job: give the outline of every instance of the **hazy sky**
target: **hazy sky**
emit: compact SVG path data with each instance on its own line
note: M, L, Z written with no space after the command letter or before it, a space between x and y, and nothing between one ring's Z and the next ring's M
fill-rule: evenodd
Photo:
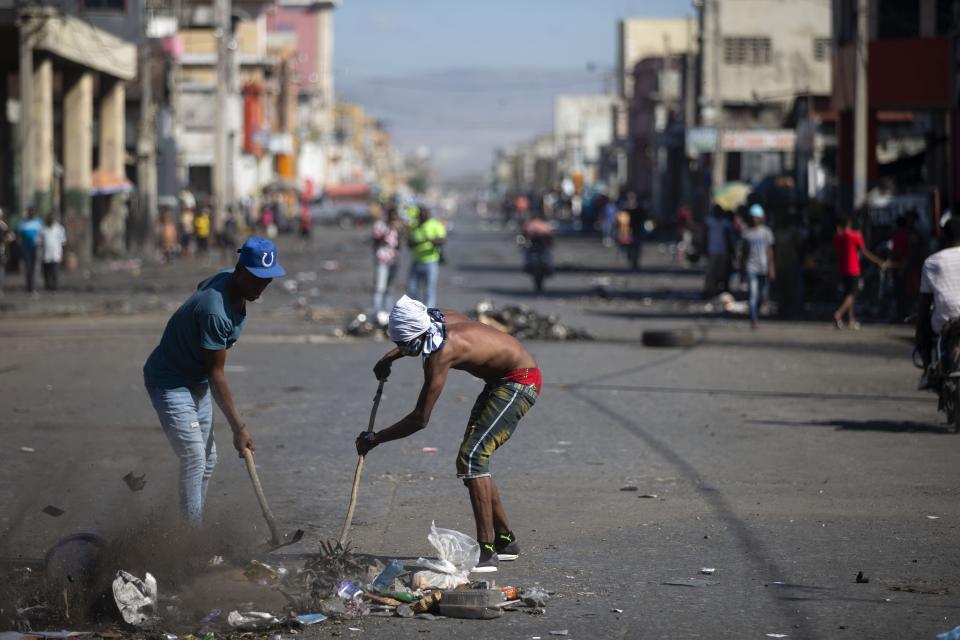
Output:
M421 146L431 149L436 167L446 176L484 171L490 166L493 150L551 130L553 97L563 93L593 93L615 89L611 72L615 64L617 20L623 17L678 17L692 13L690 0L488 0L480 3L463 0L344 0L335 12L335 70L338 99L363 103L374 116L384 119L398 146L407 153Z

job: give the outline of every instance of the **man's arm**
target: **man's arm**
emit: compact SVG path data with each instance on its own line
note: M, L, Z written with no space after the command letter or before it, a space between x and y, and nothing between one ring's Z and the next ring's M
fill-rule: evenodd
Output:
M439 359L428 359L424 371L425 380L415 409L399 421L387 428L368 437L361 434L356 440L357 454L364 455L371 449L382 443L407 437L426 427L429 421L433 408L443 389L449 370L449 363Z
M377 379L380 380L386 380L389 376L391 372L391 366L393 362L403 357L398 348L395 347L381 358L375 365L373 370Z
M232 394L226 379L224 369L226 358L226 349L221 350L204 350L205 363L211 391L215 400L227 419L233 433L233 445L242 457L244 449L255 450L254 440L241 421L233 402Z
M766 249L768 264L768 276L770 280L776 280L776 274L775 259L774 255L773 246L768 244Z

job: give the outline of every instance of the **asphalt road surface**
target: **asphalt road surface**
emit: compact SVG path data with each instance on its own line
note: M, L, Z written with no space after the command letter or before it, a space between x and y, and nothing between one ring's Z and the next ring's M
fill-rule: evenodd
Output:
M569 638L928 638L960 624L960 438L943 427L933 396L916 392L907 327L866 326L860 332L836 331L820 323L765 322L753 333L744 318L709 313L697 299L702 274L672 262L666 250L648 245L641 274L628 273L614 252L593 239L561 238L557 247L560 271L535 298L511 234L481 221L460 218L453 227L441 280L441 306L468 309L482 298L529 304L597 335L596 342L529 342L544 372L545 391L509 443L493 457L492 468L524 554L494 575L498 585L540 586L556 592L543 617L514 612L494 621L366 619L339 626L328 622L309 629L307 637L408 638L436 637L531 638L566 629ZM222 264L218 256L169 266L104 263L93 273L69 275L63 293L33 299L14 287L0 302L0 393L4 436L0 456L0 557L7 560L39 558L63 534L82 529L109 533L138 523L176 501L176 462L143 389L140 371L169 314L202 277ZM346 510L356 457L352 439L366 424L376 383L370 368L388 346L375 340L331 337L349 311L369 304L370 257L364 231L321 230L308 250L289 238L281 246L294 286L276 282L249 312L245 333L228 358L228 379L255 439L261 478L282 528L304 527L308 536L286 556L314 551L318 541L337 537ZM351 538L359 550L385 557L415 558L432 552L426 537L431 524L474 533L466 491L455 475L454 458L479 382L455 371L427 429L406 440L381 446L368 456ZM243 466L230 447L229 430L217 412L220 459L207 502L212 539L248 540L267 536ZM379 410L379 429L412 409L422 379L417 361L397 362ZM685 350L644 348L638 339L644 328L694 327L699 343ZM132 493L120 479L130 471L146 474L146 489ZM692 577L709 581L705 586L669 585ZM58 518L41 512L47 504L65 510ZM163 566L155 570L164 591ZM861 570L870 583L855 583Z

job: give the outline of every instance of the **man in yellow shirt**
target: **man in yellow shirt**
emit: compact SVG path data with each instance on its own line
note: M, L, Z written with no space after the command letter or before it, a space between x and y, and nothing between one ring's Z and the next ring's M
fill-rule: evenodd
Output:
M412 256L412 262L408 285L408 292L411 297L424 303L429 309L437 306L436 295L441 257L441 249L446 237L446 229L442 222L432 217L431 212L425 207L420 207L417 221L411 224L408 235L408 243Z
M194 220L194 230L197 249L198 253L206 253L209 247L209 241L211 230L211 226L210 211L209 207L204 207Z

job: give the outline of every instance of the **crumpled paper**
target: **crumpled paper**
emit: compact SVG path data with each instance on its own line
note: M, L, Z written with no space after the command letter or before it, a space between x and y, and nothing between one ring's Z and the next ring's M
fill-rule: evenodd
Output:
M145 626L160 620L156 615L158 598L157 593L157 581L148 571L143 580L125 571L119 570L112 586L115 601L125 622L134 626Z

